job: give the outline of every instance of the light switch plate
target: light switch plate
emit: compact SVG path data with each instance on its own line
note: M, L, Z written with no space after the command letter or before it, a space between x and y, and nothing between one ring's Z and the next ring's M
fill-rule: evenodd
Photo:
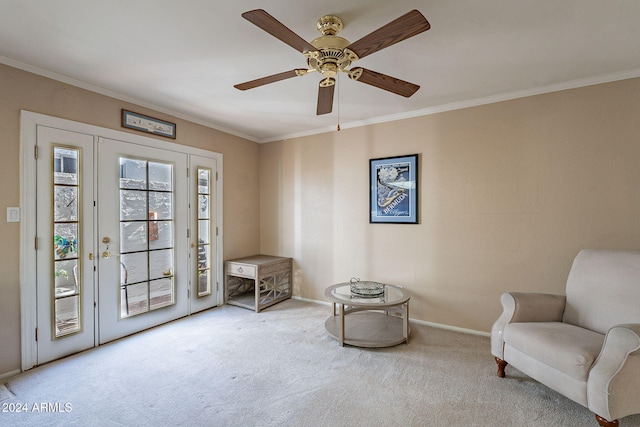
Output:
M20 208L18 207L7 207L7 222L20 222Z

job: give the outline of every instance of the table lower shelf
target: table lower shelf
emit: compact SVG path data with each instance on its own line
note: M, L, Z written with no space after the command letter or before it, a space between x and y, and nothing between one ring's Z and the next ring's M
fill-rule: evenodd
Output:
M291 294L289 293L281 295L277 297L267 296L261 295L259 301L256 301L255 292L253 290L241 294L237 294L229 297L227 301L228 304L250 309L257 312L272 305L285 300L291 298Z
M255 292L252 291L230 297L227 301L228 304L234 305L254 310L256 309Z
M345 332L344 343L354 346L363 347L388 347L398 345L409 340L403 336L403 318L385 314L381 312L367 311L355 312L345 315ZM340 321L340 316L336 315L328 318L324 324L330 336L339 341Z

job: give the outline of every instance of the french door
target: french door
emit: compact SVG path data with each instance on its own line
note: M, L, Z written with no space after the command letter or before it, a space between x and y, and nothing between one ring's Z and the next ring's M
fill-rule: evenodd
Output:
M98 226L98 258L99 344L175 319L188 314L189 275L188 270L188 212L187 155L99 137L98 148L97 220Z
M38 362L43 363L93 346L95 333L94 304L95 300L94 277L94 233L93 210L94 176L91 168L85 168L86 163L93 164L93 136L44 127L37 127L38 148L36 241L37 323Z
M37 158L36 225L38 246L36 251L37 313L37 365L42 363L116 339L216 305L220 302L217 232L217 159L43 126L37 126Z
M219 233L218 228L219 220L215 202L219 200L217 183L218 179L218 160L208 157L191 155L189 161L191 197L189 203L191 208L190 249L189 253L192 276L190 291L191 313L204 310L213 307L218 301L222 302L222 290L220 286L221 280L216 278L222 273L217 271L215 263Z

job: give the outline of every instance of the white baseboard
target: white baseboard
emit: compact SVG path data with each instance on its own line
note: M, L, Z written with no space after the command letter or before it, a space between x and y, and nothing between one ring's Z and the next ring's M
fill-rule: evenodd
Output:
M301 297L297 296L293 296L292 299L298 300L311 303L329 306L331 306L331 303L326 301L322 301L311 299Z
M475 335L490 337L490 332L479 331L471 329L457 327L449 325L441 324L410 318L410 321L417 324L420 324L436 328Z
M18 369L16 370L5 373L0 374L0 380L2 380L6 378L11 377L20 373L21 373L21 370Z
M441 329L481 336L490 337L490 332L479 331L471 329L457 327L449 325L442 324L420 320L419 319L409 318L410 322L414 323L428 326ZM293 296L292 299L298 300L306 302L329 306L332 304L329 302L305 298L297 296Z

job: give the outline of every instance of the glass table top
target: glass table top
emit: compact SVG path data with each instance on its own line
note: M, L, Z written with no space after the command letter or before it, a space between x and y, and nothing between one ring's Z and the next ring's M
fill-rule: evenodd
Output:
M402 304L410 299L408 293L401 288L393 285L384 284L384 291L383 295L371 297L358 295L351 292L350 283L341 283L328 287L325 292L325 296L330 300L337 303L356 306L390 306Z

